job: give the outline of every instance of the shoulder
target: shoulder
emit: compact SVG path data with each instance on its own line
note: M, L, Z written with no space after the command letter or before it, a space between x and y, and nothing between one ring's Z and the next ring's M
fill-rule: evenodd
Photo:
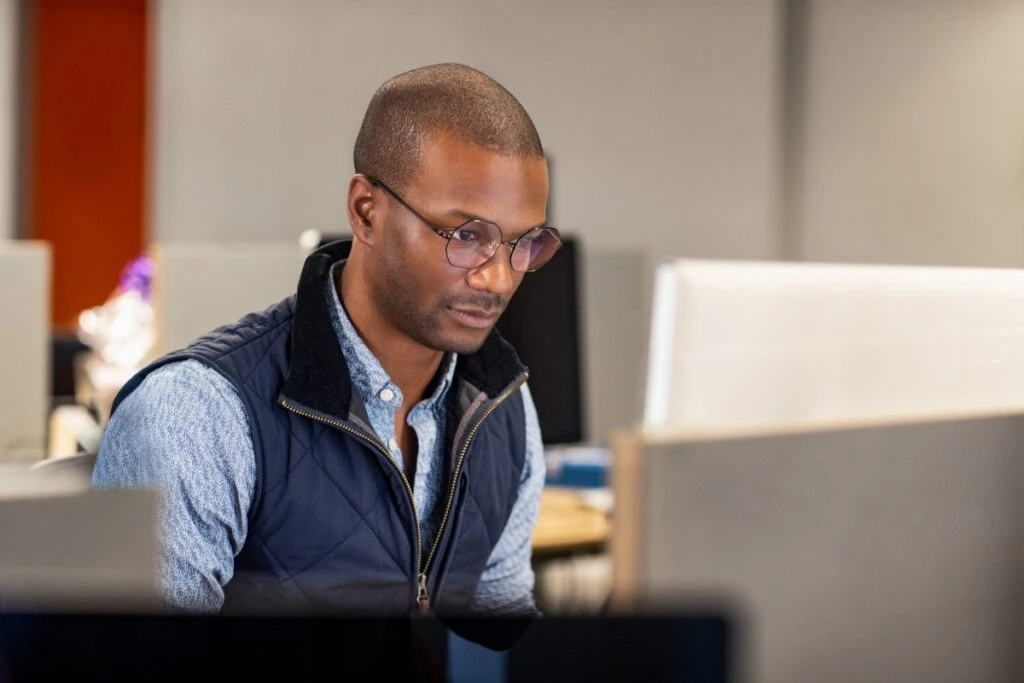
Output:
M166 364L150 372L143 380L124 400L111 422L123 411L141 407L171 414L195 414L199 416L209 412L209 406L231 408L236 404L241 408L240 398L232 382L215 369L198 360L188 359Z
M231 383L216 371L194 359L169 364L153 370L122 402L111 418L102 439L94 482L110 485L155 484L176 487L186 482L199 490L219 479L226 479L248 491L255 463L248 419L243 406Z
M217 371L196 360L185 360L167 364L155 369L123 399L111 417L104 434L100 458L117 456L144 461L160 468L191 467L199 459L207 459L211 454L220 452L230 459L251 458L252 447L248 418L241 400L232 383Z

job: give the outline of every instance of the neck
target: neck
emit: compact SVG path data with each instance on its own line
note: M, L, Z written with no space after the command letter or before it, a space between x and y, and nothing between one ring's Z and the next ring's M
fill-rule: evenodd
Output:
M358 277L357 268L353 268L351 262L343 266L337 286L340 299L350 320L362 340L378 360L391 379L401 390L406 404L414 404L423 398L436 375L444 356L443 352L423 346L398 330L386 320L372 304L372 298L363 278Z

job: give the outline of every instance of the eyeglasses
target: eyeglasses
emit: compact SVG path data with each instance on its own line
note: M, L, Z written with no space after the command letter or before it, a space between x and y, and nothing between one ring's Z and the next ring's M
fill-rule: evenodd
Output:
M494 223L477 219L470 220L453 229L445 229L436 225L422 215L382 182L367 176L372 185L381 189L433 231L447 240L446 255L451 266L467 269L477 268L488 262L502 244L509 249L512 269L518 272L531 272L537 270L548 262L563 245L557 229L549 227L534 228L515 240L504 241L500 228Z

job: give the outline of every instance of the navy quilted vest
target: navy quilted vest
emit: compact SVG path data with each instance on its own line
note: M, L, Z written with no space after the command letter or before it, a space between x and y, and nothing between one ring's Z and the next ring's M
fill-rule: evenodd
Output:
M372 615L405 614L428 605L441 616L465 614L490 554L507 522L517 495L525 458L524 408L518 387L525 381L525 369L510 346L494 331L479 352L459 358L449 400L447 479L449 490L439 505L447 510L443 527L432 544L421 543L409 485L371 429L361 401L353 388L330 318L327 284L332 265L349 254L350 243L334 243L308 257L295 296L214 331L144 369L120 392L118 403L155 367L189 357L214 368L234 384L247 410L256 458L256 493L249 513L249 535L235 562L235 575L225 588L225 611L322 611Z

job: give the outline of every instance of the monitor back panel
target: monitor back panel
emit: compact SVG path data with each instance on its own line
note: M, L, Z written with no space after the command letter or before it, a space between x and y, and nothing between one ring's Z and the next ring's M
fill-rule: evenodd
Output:
M618 444L616 468L615 595L647 610L701 598L733 600L746 618L750 640L744 680L778 683L800 682L1019 680L1024 676L1024 507L1024 417L1012 416L744 437L653 443L624 439Z
M655 286L644 424L684 428L759 428L781 423L822 424L838 420L875 420L893 417L917 418L960 412L1024 412L1024 270L791 263L756 263L684 260L658 267Z

